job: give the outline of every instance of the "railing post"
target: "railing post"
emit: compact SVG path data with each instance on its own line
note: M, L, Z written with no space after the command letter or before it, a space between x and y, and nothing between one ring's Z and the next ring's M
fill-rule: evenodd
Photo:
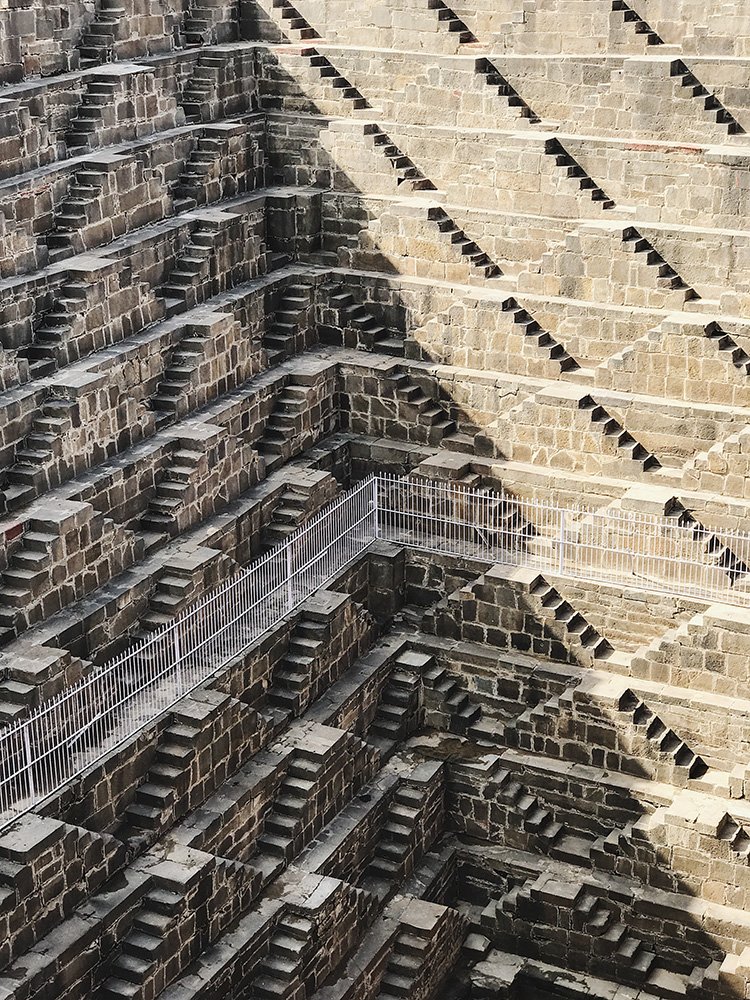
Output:
M565 510L560 510L560 530L558 556L558 572L560 575L564 575L565 563L566 537L566 514Z
M294 606L293 570L292 544L287 542L286 549L287 602L288 611L292 610Z
M380 539L380 524L379 501L379 477L375 475L372 482L372 495L373 525L374 539Z
M173 626L173 652L176 674L176 685L177 693L180 697L184 691L183 684L182 659L180 636L179 635L179 622L175 622Z
M26 761L27 780L28 788L29 798L36 800L36 789L33 774L33 761L31 745L29 737L29 726L24 727L24 746Z

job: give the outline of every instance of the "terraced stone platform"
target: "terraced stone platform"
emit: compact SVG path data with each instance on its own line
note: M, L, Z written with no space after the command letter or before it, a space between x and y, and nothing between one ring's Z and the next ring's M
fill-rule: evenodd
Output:
M570 1000L738 1000L750 997L750 619L744 607L750 554L728 543L728 531L750 531L748 464L750 409L750 14L739 0L461 0L226 0L26 0L0 11L0 726L18 722L157 629L289 535L372 471L488 491L504 489L503 529L528 544L540 527L518 516L512 498L663 517L690 534L690 558L729 599L720 604L641 585L625 587L378 542L238 657L0 836L0 997L16 1000L262 1000Z

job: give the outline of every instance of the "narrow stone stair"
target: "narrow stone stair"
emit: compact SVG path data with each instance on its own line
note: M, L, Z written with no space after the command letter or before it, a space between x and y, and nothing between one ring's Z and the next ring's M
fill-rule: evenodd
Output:
M473 241L469 239L461 228L453 221L445 210L437 205L428 209L428 220L436 225L444 241L449 243L454 249L458 258L463 259L478 276L487 279L501 276L502 272L499 266Z
M600 204L603 210L608 210L614 208L615 204L586 172L584 169L564 147L558 138L553 138L545 141L544 152L553 158L556 166L562 172L565 177L573 180L580 191L586 193L592 201Z
M314 287L303 284L294 284L284 289L280 300L262 340L263 345L266 349L269 364L276 364L296 354L301 337L304 342L304 335L309 325L308 316L314 300Z
M663 40L653 29L636 11L631 8L625 0L612 0L612 11L616 14L621 14L623 24L631 25L635 34L644 36L645 43L649 46L656 46L664 44Z
M591 421L603 436L612 442L617 453L626 461L633 464L637 471L646 472L661 467L658 459L628 433L616 419L612 417L604 407L598 404L590 397L586 397L582 402L582 409L587 410L590 416Z
M121 0L98 0L95 17L85 30L77 46L80 56L80 68L85 69L112 61L115 43L122 20L126 15L126 9L122 4Z
M300 54L308 60L310 66L317 71L321 79L332 89L349 105L352 110L360 110L370 107L368 102L357 88L353 87L350 83L331 63L328 59L314 48L304 48Z
M618 705L619 711L627 715L642 737L646 739L659 755L669 759L674 768L676 784L683 784L689 780L703 777L708 770L708 766L702 758L688 747L686 743L652 711L642 699L629 689L623 695Z
M475 73L485 78L486 85L495 90L498 96L504 99L509 107L516 109L519 118L526 121L530 124L539 124L542 120L521 97L509 82L489 59L482 57L476 61Z
M440 27L458 35L458 41L462 44L475 43L477 39L462 20L457 16L455 12L444 3L443 0L427 0L428 9L435 12Z

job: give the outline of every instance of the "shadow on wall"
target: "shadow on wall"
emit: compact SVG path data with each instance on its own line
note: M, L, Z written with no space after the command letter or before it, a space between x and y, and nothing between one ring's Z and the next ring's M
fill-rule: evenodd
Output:
M585 878L586 851L598 850L605 871L635 878L662 891L675 892L738 905L731 878L748 864L746 857L733 857L730 834L738 825L720 802L713 830L697 848L696 859L699 866L701 851L725 853L725 888L706 889L702 871L687 877L673 859L685 860L683 846L690 820L680 829L680 817L669 816L655 785L660 780L690 789L690 781L702 781L710 772L702 758L691 750L628 684L627 676L615 675L623 687L614 703L606 658L593 665L601 672L575 695L578 681L572 684L570 702L558 712L537 711L538 733L530 732L528 750L578 762L587 754L589 767L609 766L610 771L645 779L636 789L622 782L612 802L594 803L602 808L586 808L586 799L606 794L607 784L549 794L549 803L565 835L575 841L575 851L555 849L553 844L540 852L578 863L569 898L585 947L566 952L566 961L575 952L576 968L612 977L628 985L635 982L630 959L683 981L686 995L741 997L742 959L737 960L737 978L723 976L719 987L716 966L728 955L741 953L746 944L732 936L729 926L713 933L699 920L662 919L638 911L644 899L611 899L595 878ZM456 364L455 344L446 344L447 356L433 353L428 342L419 343L419 331L444 319L442 337L458 341L465 333L465 310L458 308L461 295L432 286L420 293L391 279L338 273L333 287L322 286L317 305L318 325L323 339L346 346L379 351L378 342L362 330L362 309L392 340L403 341L403 352L408 360ZM304 114L332 115L326 101L306 95L303 83L287 74L276 60L274 85L265 100L269 112L288 106L278 92L294 94L292 105L302 116L295 125L269 119L268 153L278 182L315 185L333 192L330 202L336 206L338 192L365 193L334 157L335 143L323 150L331 131L329 122L303 119ZM496 427L491 428L486 411L452 394L450 387L428 368L407 377L446 412L446 436L468 434L467 452L476 446L476 433L489 440L497 455L502 453L507 425L515 419L509 409ZM558 378L580 366L577 359L566 360L558 351L538 353L544 331L529 313L499 286L497 313L511 313L519 340L507 342L508 369L529 344L534 347L523 361L527 377ZM353 266L352 254L369 219L367 208L339 202L339 214L327 230L320 262L345 269ZM551 945L558 930L553 919L544 935L544 919L535 918L539 936L517 935L512 921L492 927L489 917L486 925L498 947L509 946L531 957L554 962ZM524 886L531 900L532 873L521 874L500 861L492 862L500 893L482 900L485 906L513 897L507 913L519 906L518 927L523 926ZM410 247L406 241L401 265L375 243L364 248L370 256L367 268L359 259L359 267L394 276L409 273ZM391 194L403 193L404 182L425 179L414 163L391 164ZM307 139L316 139L312 162L289 159L296 140L290 132L299 125ZM622 922L626 925L614 965L597 939ZM388 400L380 382L381 403L396 424L407 418L410 408ZM529 979L528 986L551 998L569 994ZM273 28L278 42L284 37L269 16L256 35L265 39ZM501 823L494 832L488 824L485 837L502 845L506 832ZM455 881L449 903L460 899L465 880ZM538 707L536 698L518 704L521 714ZM641 939L627 932L628 918L640 927ZM393 372L383 376L399 378L399 351L395 351ZM369 132L363 117L361 136L383 134L377 126ZM542 636L548 624L541 617L532 628ZM408 178L399 177L398 166L417 171ZM527 995L519 981L508 996ZM399 384L413 402L414 385ZM350 404L349 419L358 430L357 415ZM582 809L569 808L572 797L581 799ZM437 233L446 233L436 212L436 228ZM429 204L429 188L424 188L425 210ZM468 374L467 386L482 376ZM676 772L687 766L684 783ZM427 435L426 446L441 444ZM585 914L576 904L585 898ZM668 765L673 772L668 778L663 768ZM365 111L352 104L348 110ZM468 832L458 824L456 832Z
M442 653L440 665L465 698L482 703L482 719L470 724L482 730L486 756L479 761L454 737L425 737L418 741L425 754L450 761L447 814L461 838L464 873L442 901L452 905L458 900L481 910L481 928L498 948L555 966L557 957L572 970L654 988L667 982L688 997L743 996L748 936L731 919L746 906L747 809L701 791L714 786L718 792L743 776L726 750L726 723L718 703L699 711L700 693L692 694L686 703L674 704L647 678L664 652L676 675L695 657L681 628L645 647L628 652L603 638L602 616L576 611L565 587L497 565L428 612L429 629L450 640L483 640L497 649L496 669L486 676L467 650L464 665L460 645ZM515 652L529 636L538 657L555 661L555 669L528 670ZM674 892L697 897L693 916L675 920ZM701 726L683 741L675 734L680 720L702 715ZM555 869L509 853L508 849L527 851L561 862ZM567 607L579 622L569 631L557 607ZM625 614L637 617L638 601L623 596ZM488 962L480 971L489 981L500 972ZM419 597L415 584L407 590L407 601ZM516 993L481 993L477 996L512 996ZM577 638L592 633L587 647Z

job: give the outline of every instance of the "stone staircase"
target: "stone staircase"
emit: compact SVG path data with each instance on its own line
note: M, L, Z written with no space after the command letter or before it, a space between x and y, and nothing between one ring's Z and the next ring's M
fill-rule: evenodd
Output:
M194 451L187 448L184 443L170 454L169 462L155 488L154 493L140 523L141 529L160 538L173 537L179 533L180 527L178 516L191 492L197 469L204 452L199 450Z
M633 838L633 824L627 824L623 827L614 829L604 835L597 837L591 844L589 855L593 869L612 872L616 871L618 859L633 854L632 842Z
M422 672L422 679L426 689L435 692L439 699L439 710L445 713L449 730L464 736L480 719L482 711L480 706L473 704L468 694L463 690L458 682L446 669L439 666L433 657L429 657L430 662Z
M256 842L257 851L283 861L290 861L301 847L301 837L306 811L315 793L320 776L326 765L325 758L303 748L297 748L273 800L272 806L264 818L262 832Z
M636 728L638 737L646 742L646 753L657 761L656 779L683 787L689 780L703 777L709 769L704 760L688 747L686 743L651 710L640 697L631 690L627 690L620 699L618 708ZM666 761L666 767L659 766L660 759Z
M213 193L209 183L217 174L223 159L228 154L229 144L228 139L212 136L203 136L198 138L186 161L174 188L175 196L175 210L179 212L220 201L223 193L218 185Z
M393 385L398 406L400 422L415 424L421 432L420 436L426 437L428 443L436 445L446 436L456 431L456 425L443 408L432 397L428 397L407 373L398 373L390 378Z
M545 141L544 148L545 154L553 158L556 166L562 173L564 177L572 179L576 184L579 190L586 193L592 201L600 204L603 210L608 210L615 207L614 201L608 197L599 185L588 175L584 169L564 147L558 138L553 138Z
M451 956L456 954L465 934L465 920L457 911L414 899L403 915L393 943L388 961L379 984L379 992L370 994L377 1000L402 1000L407 997L441 998L447 996L441 985L451 965Z
M165 301L167 316L189 309L202 302L211 294L209 283L213 258L221 241L221 226L214 226L209 220L204 220L191 233L189 238L182 248L168 276L166 283L158 289L158 293Z
M647 46L655 46L664 44L661 38L644 19L623 0L612 0L612 10L614 14L621 14L621 19L623 24L630 25L636 35L644 36L644 40Z
M519 120L532 124L539 124L541 119L520 96L514 88L489 59L481 58L476 61L475 72L484 78L487 86L495 90L498 96L504 99L509 107L516 109Z
M509 495L500 495L489 489L476 487L472 482L471 487L475 490L477 515L473 527L476 540L487 548L515 551L520 550L527 551L533 546L535 552L547 548L547 541L527 518L520 508L517 500ZM454 443L449 437L445 443L453 449ZM453 450L464 451L462 447L457 447Z
M615 453L625 461L631 464L636 472L647 472L661 467L658 459L630 435L616 419L610 415L604 407L598 404L590 397L584 397L580 408L588 413L592 424L596 429L612 446Z
M514 920L528 920L535 914L545 913L538 922L538 937L542 950L547 941L559 934L558 921L577 933L581 940L579 964L585 965L611 963L617 968L618 978L630 984L639 985L645 984L656 970L657 958L642 940L630 934L627 927L621 920L617 904L591 890L584 884L575 884L542 876L536 880L528 879L511 887L501 898L486 908L482 915L482 924L490 933L500 930L503 938L513 933Z
M376 848L372 859L365 870L359 884L366 890L377 892L383 885L392 886L398 883L404 877L408 860L414 849L418 839L418 826L427 795L426 790L402 783L396 790L391 801L383 824L380 830Z
M284 543L306 520L310 498L307 494L290 485L282 494L278 503L274 506L271 518L263 533L263 545L266 550Z
M27 672L28 663L22 650L16 649L13 665L0 668L0 726L8 725L25 717L34 709L66 687L85 677L92 666L90 662L72 654L66 649L50 649L48 662L39 664L37 647L33 647L32 662L37 669ZM31 557L26 564L41 569L50 564L30 553Z
M678 98L682 92L689 97L700 102L707 118L722 126L728 136L743 134L745 130L714 94L709 91L685 65L682 61L678 60L671 65L671 75L676 83L676 91Z
M268 696L271 703L289 712L294 716L299 715L301 696L310 687L312 680L312 670L316 660L324 655L328 642L327 624L303 614L291 632L288 649L273 672L272 683Z
M442 0L427 0L428 9L435 12L440 27L458 35L458 42L461 44L473 43L477 41L474 35L452 9L447 6Z
M102 984L98 995L101 1000L142 1000L147 995L144 991L166 951L166 941L172 931L178 925L186 904L184 896L164 888L156 887L149 890L143 898L129 931L121 942L119 953L111 964L108 976Z
M159 578L149 599L148 611L140 618L138 628L133 634L133 638L145 638L152 632L171 622L196 595L195 581L192 572L177 565L171 565Z
M213 116L212 104L215 100L218 90L221 75L224 68L224 60L222 56L205 53L200 56L193 72L187 81L178 99L178 104L183 109L186 120L191 123L206 122L211 121Z
M399 357L404 357L404 338L391 330L366 307L356 302L352 293L346 291L343 285L326 286L329 307L338 314L338 325L342 328L353 327L358 333L358 346L368 350Z
M88 225L101 222L101 205L102 195L106 182L106 172L90 167L84 167L76 172L65 199L55 215L53 229L45 235L44 240L49 252L50 263L54 263L87 249L83 231Z
M702 614L697 614L688 621L683 621L677 626L653 638L651 642L639 648L635 655L636 659L642 661L642 665L647 661L662 663L674 651L687 642L692 644L698 634L704 632L705 626L705 620Z
M421 684L419 678L412 671L401 669L409 663L397 658L394 667L383 689L374 719L368 731L368 739L374 737L389 747L406 739L418 721L417 713L419 708Z
M457 258L466 262L470 267L472 274L483 279L488 279L501 276L502 272L500 268L476 243L467 237L463 230L459 227L442 207L434 206L429 208L427 214L428 220L436 225L443 241L448 243L454 251Z
M283 463L291 454L291 438L299 422L304 416L307 410L307 393L303 386L286 385L275 399L274 407L265 424L262 434L254 445L265 461L267 473L271 472Z
M674 520L679 528L685 528L690 530L693 538L708 563L725 573L732 586L746 581L750 567L723 542L720 536L705 527L688 511L683 508L679 507L667 513L666 518Z
M647 982L657 963L657 957L642 940L630 934L626 925L619 920L616 906L596 895L584 890L577 897L573 905L571 914L573 925L583 933L596 939L603 957L609 958L624 980L638 984Z
M722 329L718 322L713 321L707 325L704 331L706 338L712 342L723 357L745 376L750 376L750 357L744 349L737 344L733 337Z
M110 834L94 832L53 819L31 815L17 825L15 838L11 839L6 835L0 839L0 911L9 927L19 925L25 930L21 938L14 938L12 932L4 935L1 964L4 978L10 976L9 963L28 961L27 955L37 948L45 949L45 938L66 933L66 924L88 894L97 894L111 877L117 877L127 859L122 844Z
M131 841L151 837L166 828L171 811L180 796L186 792L190 781L190 766L195 755L202 728L183 719L170 725L163 734L156 748L155 755L144 782L138 786L133 801L125 808L123 826L119 834L122 839Z
M212 45L212 28L214 23L213 16L221 1L213 0L187 0L182 27L182 35L186 46Z
M320 38L319 34L299 12L289 0L272 0L271 7L269 12L283 36L298 43Z
M302 48L301 55L308 60L309 64L326 84L328 88L333 90L337 95L347 103L351 110L362 110L371 106L357 88L353 87L349 82L332 64L328 59L314 48Z
M0 673L0 727L14 723L24 717L33 709L37 707L38 701L38 689L36 685L19 681ZM2 628L0 624L0 643L3 643Z
M309 311L313 304L315 291L313 286L299 283L285 288L269 326L263 336L262 343L266 349L269 364L275 364L293 356L297 352L300 339L304 340L304 333L309 327Z
M740 858L746 860L750 859L750 834L747 829L728 813L724 818L717 832L717 838L728 844L732 852Z
M523 751L536 752L540 740L547 736L556 736L562 711L561 696L556 695L541 701L518 716L509 735L514 745ZM571 709L571 694L566 690L565 695L566 708Z
M192 382L193 374L205 356L206 337L200 334L204 328L195 326L191 328L180 340L169 356L161 379L154 394L149 401L149 405L156 415L156 427L159 429L171 423L187 412L187 393Z
M296 996L300 974L316 947L314 922L307 917L287 909L277 922L270 940L268 952L258 965L258 975L253 979L249 993L250 1000L282 1000Z
M669 290L678 293L678 301L685 302L699 298L698 293L684 281L678 273L669 265L648 240L643 237L635 227L628 227L623 234L622 244L624 249L630 253L635 254L637 263L643 271L644 283L647 286L653 282L655 275L655 283L658 288ZM640 281L630 283L641 285Z
M80 56L80 66L82 70L111 61L114 56L114 46L122 20L126 15L126 9L122 4L121 0L98 0L94 19L85 30L77 46Z
M394 143L383 129L374 123L364 126L364 134L370 146L379 154L385 157L392 167L398 188L405 187L413 192L426 191L436 191L435 186L429 178L425 176L408 156Z
M24 533L21 545L11 556L7 567L0 575L0 643L5 643L14 638L21 623L21 612L30 603L38 580L46 577L55 559L54 550L59 543L59 536L45 529L44 522L33 522Z
M105 76L94 75L85 78L85 88L75 113L69 123L65 136L66 146L70 148L94 148L99 144L97 136L113 112L119 84L110 80Z
M72 401L52 398L42 404L38 415L32 422L31 432L16 450L14 463L3 475L2 495L7 509L16 509L60 482L61 473L57 466L57 458L62 454L64 434L73 426L72 412L75 405Z
M55 298L54 305L42 315L40 323L34 329L31 343L19 350L19 356L29 360L29 370L32 378L48 376L68 362L64 346L72 334L76 320L86 308L88 291L87 286L83 282L69 281L62 285Z
M579 366L576 360L569 355L564 346L555 340L551 334L544 330L525 308L521 307L513 297L503 303L503 310L513 312L513 326L522 334L524 341L529 343L546 360L554 363L559 369L560 374L578 370Z
M529 594L530 603L541 623L545 625L554 637L560 641L572 660L588 666L594 665L592 661L606 659L613 651L612 646L585 618L582 614L574 609L547 580L540 576L530 589Z

